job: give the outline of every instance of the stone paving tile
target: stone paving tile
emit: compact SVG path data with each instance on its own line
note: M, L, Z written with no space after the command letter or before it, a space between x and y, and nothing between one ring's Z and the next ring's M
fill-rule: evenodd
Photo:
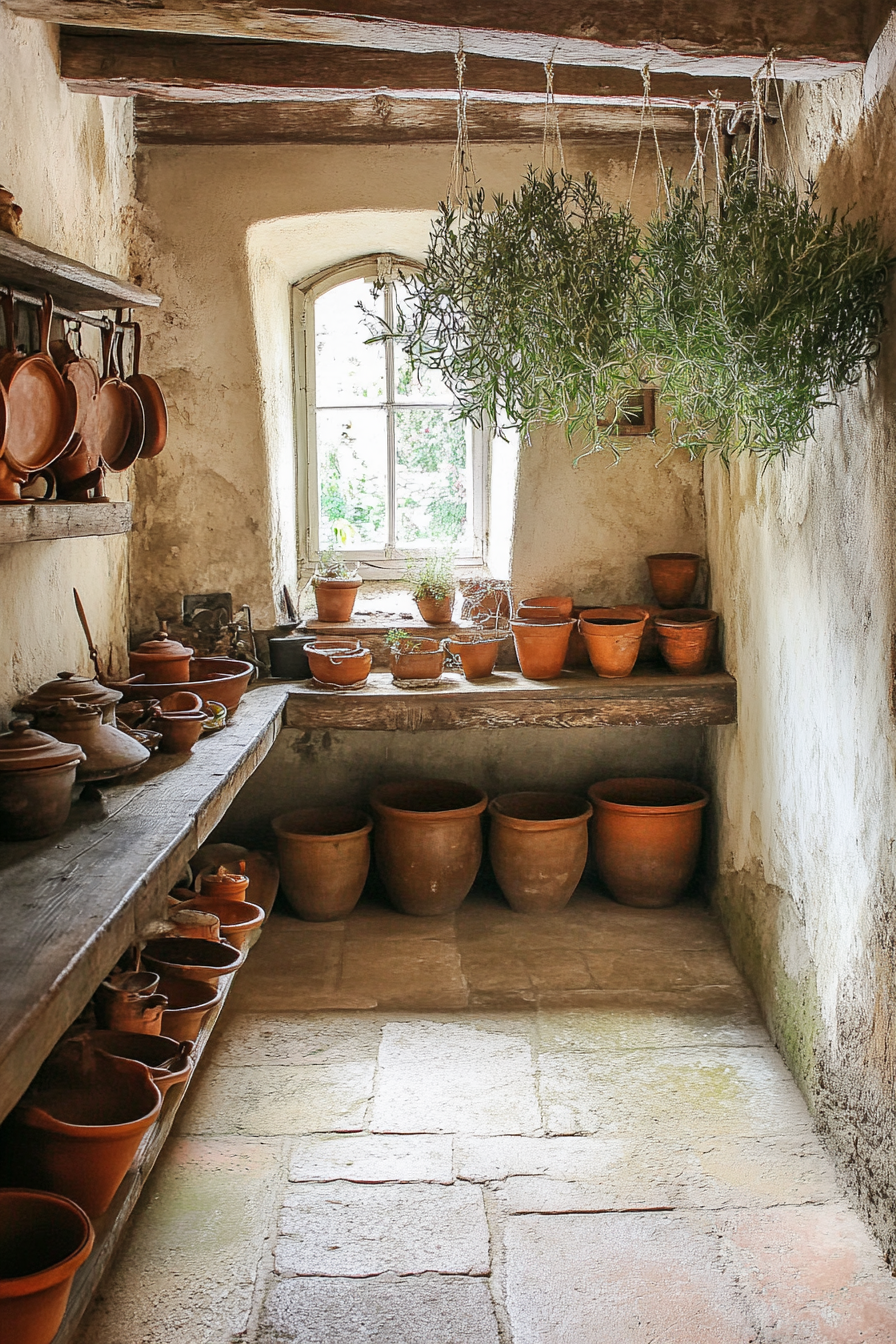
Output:
M370 1128L376 1132L397 1133L429 1132L433 1133L528 1134L539 1132L541 1125L529 1032L531 1025L528 1019L514 1029L510 1023L492 1024L487 1030L479 1019L471 1022L436 1022L426 1021L395 1023L384 1026Z
M625 1161L630 1148L624 1140L592 1137L549 1137L486 1136L458 1134L454 1142L454 1165L456 1177L478 1183L503 1181L512 1176L543 1176L558 1180L598 1181L616 1165Z
M76 1335L77 1344L224 1344L247 1328L259 1264L279 1199L284 1173L279 1142L227 1139L170 1139L150 1179L115 1260Z
M642 989L662 992L702 986L741 985L742 979L726 949L694 949L683 952L665 949L648 957L636 949L614 952L587 952L584 957L593 985L599 989ZM577 988L571 980L566 987Z
M739 1011L710 1012L695 1006L692 1010L675 993L654 998L651 1004L627 1006L608 1004L603 1011L584 1009L577 1012L540 1011L538 1017L539 1048L546 1053L559 1053L565 1051L609 1051L648 1048L660 1049L714 1046L768 1046L768 1035L752 1004Z
M200 1071L187 1096L178 1120L180 1132L194 1134L250 1134L260 1136L283 1135L337 1131L356 1131L362 1129L373 1092L374 1063L359 1064L207 1068Z
M425 1275L398 1279L379 1277L362 1280L304 1278L273 1281L265 1300L255 1344L500 1344L489 1288L482 1279Z
M674 1179L661 1171L636 1171L619 1164L598 1181L563 1180L534 1176L509 1177L503 1184L492 1188L497 1208L505 1214L515 1216L533 1214L561 1214L673 1210L677 1207L677 1189Z
M426 940L434 939L451 942L455 938L455 914L422 918L409 916L394 909L384 899L380 902L366 896L359 904L346 922L346 933L349 940L356 941L369 937L378 942L393 937L404 941L417 939Z
M640 1050L605 1055L596 1053L543 1054L539 1056L539 1087L547 1132L557 1134L598 1133L610 1136L644 1135L673 1142L721 1135L767 1136L810 1132L811 1126L807 1108L778 1054L770 1047L742 1049Z
M799 1137L695 1139L669 1148L665 1159L677 1185L676 1205L711 1209L730 1208L760 1208L836 1201L839 1196L838 1181L833 1163L814 1134L805 1134Z
M571 1010L580 1011L607 1009L642 1009L654 1006L665 1007L669 1004L670 992L635 988L626 990L622 988L602 989L593 988L582 990L565 989L543 991L538 994L538 1008L545 1011ZM727 985L685 987L673 992L683 1011L704 1011L723 1015L756 1014L755 1000L745 985L733 983Z
M468 987L461 968L461 961L454 943L433 938L396 938L378 939L367 937L358 940L348 939L344 948L342 988L346 993L368 996L382 1008L412 1008L418 1011L464 1009L468 1001Z
M387 1272L414 1275L430 1271L446 1274L486 1275L489 1271L489 1236L480 1189L467 1184L360 1185L342 1181L316 1185L291 1185L281 1211L275 1254L276 1271L282 1275L309 1275L359 1278Z
M434 1182L449 1184L453 1181L453 1144L451 1135L387 1135L383 1134L339 1135L313 1135L297 1140L291 1147L289 1174L292 1182L320 1182L340 1179L363 1183L394 1182Z
M341 1013L322 1014L300 1013L284 1014L228 1012L211 1041L207 1057L217 1065L321 1065L375 1062L379 1047L383 1019L371 1014L364 1015Z
M354 994L340 986L345 927L343 922L319 924L308 923L275 912L246 966L237 977L231 996L232 1007L248 1011L286 1012L304 1010L345 1008L359 1010L375 1007L375 1001L362 994Z

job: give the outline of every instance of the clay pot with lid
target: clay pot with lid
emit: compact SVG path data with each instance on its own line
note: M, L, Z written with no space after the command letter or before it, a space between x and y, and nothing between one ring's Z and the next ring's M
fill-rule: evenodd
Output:
M70 1199L49 1192L24 1189L0 1189L0 1338L12 1344L52 1344L66 1310L74 1275L91 1253L94 1242L94 1231L86 1212Z
M372 655L369 649L361 646L357 641L348 641L343 643L327 641L317 641L305 645L305 651L312 676L322 685L342 687L356 686L365 682L370 672L372 664Z
M648 615L642 607L617 606L609 608L594 608L585 610L579 618L578 627L585 640L590 663L598 676L606 678L622 678L630 675L638 656Z
M115 724L116 706L122 699L122 692L102 685L94 678L83 677L64 670L53 680L43 684L17 704L15 709L35 715L37 727L43 729L42 717L47 711L51 711L64 699L70 699L100 708L104 723Z
M52 711L48 711L43 717L53 736L62 742L73 743L81 747L86 759L77 768L77 778L84 781L110 779L128 775L139 769L150 757L150 751L132 736L102 721L102 710L98 705L62 698Z
M186 979L172 975L164 975L160 981L160 989L168 1000L168 1007L162 1016L162 1030L164 1035L181 1042L196 1040L207 1015L221 1000L223 990L207 982Z
M163 622L158 633L153 639L142 642L130 655L131 674L142 674L147 685L187 682L190 678L190 664L194 650L168 637L167 625Z
M245 861L240 861L237 866L238 871L234 872L230 870L223 864L219 865L216 870L202 873L198 879L197 892L204 901L216 900L237 901L244 901L251 880L245 871Z
M543 623L516 620L510 623L520 670L525 678L535 680L547 680L560 678L566 657L571 633L576 623L571 620Z
M47 836L64 826L69 816L77 767L87 758L79 745L60 742L55 738L31 728L25 719L13 719L8 732L0 734L0 840L30 840Z
M646 557L650 581L659 604L665 608L684 608L690 600L698 578L702 557L691 553L660 553Z
M498 634L490 635L485 632L459 632L455 635L442 641L442 647L447 653L459 657L465 678L469 681L484 679L490 676L493 672L502 643L511 636L507 634Z
M346 622L350 620L362 581L359 577L349 578L327 578L320 577L313 579L313 583L318 619L323 622Z
M680 675L699 675L706 671L714 650L718 616L716 612L698 608L686 608L666 611L654 617L660 653L671 671Z
M374 841L377 869L392 903L403 913L420 916L440 915L457 911L473 884L482 858L482 815L489 801L482 791L470 785L440 780L424 780L381 785L371 793L371 804L376 815Z
M429 596L422 596L414 600L421 618L426 624L446 624L451 622L455 593L453 592L441 598Z
M198 980L217 986L221 977L234 973L242 964L242 954L224 941L217 942L199 938L169 937L148 941L143 952L143 959L146 965L164 977L173 976L184 979Z
M274 818L271 824L277 838L282 890L293 909L304 920L319 922L345 918L355 907L362 893L369 870L372 821L365 812L350 808L327 807L295 810Z
M562 910L570 899L583 874L588 852L587 824L592 814L592 806L583 798L562 793L522 792L499 796L488 805L490 818L489 855L495 876L510 907L519 913L547 913Z
M607 779L591 786L587 794L595 810L591 822L592 851L600 878L618 903L642 907L662 907L674 904L685 891L695 871L701 841L703 812L710 798L700 786L674 779L641 777Z
M414 638L413 647L407 651L390 650L390 668L395 684L406 687L423 686L437 683L441 678L444 666L445 654L443 645L435 639L423 638Z

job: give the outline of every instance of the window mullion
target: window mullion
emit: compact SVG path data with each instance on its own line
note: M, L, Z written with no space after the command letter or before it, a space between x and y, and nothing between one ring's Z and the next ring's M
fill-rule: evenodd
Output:
M393 556L396 544L396 478L394 350L392 340L385 342L386 364L387 461L387 555ZM388 329L394 330L394 287L390 280L385 287L385 316Z

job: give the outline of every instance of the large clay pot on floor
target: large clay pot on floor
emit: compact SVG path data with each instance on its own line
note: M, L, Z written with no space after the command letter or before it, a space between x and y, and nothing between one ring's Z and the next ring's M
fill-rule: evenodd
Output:
M600 877L616 901L629 906L660 907L671 905L684 893L694 874L700 847L703 811L710 797L700 786L674 779L656 778L615 778L593 784L587 794L595 810L591 823L592 852Z
M592 814L592 805L580 797L559 793L522 792L499 796L490 803L489 855L495 876L510 907L519 913L545 913L561 910L568 902L581 878L587 857L588 845L587 823Z
M539 623L518 620L510 622L518 661L524 677L535 680L548 680L560 677L566 657L571 633L576 623L572 620L562 620L555 623Z
M578 628L584 638L591 666L599 677L616 679L630 676L639 653L648 613L641 607L618 606L610 608L595 608L584 611L578 620Z
M94 1232L88 1216L76 1203L60 1195L23 1189L0 1189L0 1338L8 1344L51 1344L63 1319L75 1273L91 1254L94 1241Z
M272 826L277 837L282 890L291 906L302 919L318 922L345 918L355 907L363 890L370 864L370 834L374 823L365 812L357 809L328 807L295 810L272 819Z
M689 553L663 553L646 556L650 582L658 601L663 608L685 607L690 600L697 581L702 557Z
M487 805L487 795L473 786L448 781L424 780L381 785L370 794L377 821L374 838L377 869L392 903L404 913L423 916L447 914L459 908L475 880L482 854L481 816Z

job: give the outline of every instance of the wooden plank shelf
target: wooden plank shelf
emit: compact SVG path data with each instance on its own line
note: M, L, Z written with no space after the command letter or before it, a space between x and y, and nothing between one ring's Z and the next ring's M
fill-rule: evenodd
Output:
M100 801L76 801L67 827L40 841L0 844L0 912L4 933L0 948L0 1120L14 1107L54 1044L87 1004L95 989L147 922L165 914L167 895L186 865L223 815L231 801L270 750L280 730L287 691L283 686L268 685L250 690L227 728L200 741L190 757L154 755L135 776L100 790Z
M372 672L365 687L357 691L329 692L316 688L311 681L290 683L285 725L301 729L426 730L528 726L563 728L590 726L696 726L735 723L737 714L737 687L734 678L724 671L712 671L699 676L679 676L655 668L638 669L627 679L603 680L588 672L568 671L555 681L529 681L518 672L498 670L486 680L469 683L460 674L446 673L440 686L406 691L393 685L390 673Z
M143 306L156 307L161 303L161 297L132 283L96 270L81 263L0 231L0 282L39 296L49 291L58 304L79 312Z
M36 502L0 504L0 545L94 536L103 536L129 533L132 529L132 504L128 501L116 501L84 503L60 501L34 501Z

